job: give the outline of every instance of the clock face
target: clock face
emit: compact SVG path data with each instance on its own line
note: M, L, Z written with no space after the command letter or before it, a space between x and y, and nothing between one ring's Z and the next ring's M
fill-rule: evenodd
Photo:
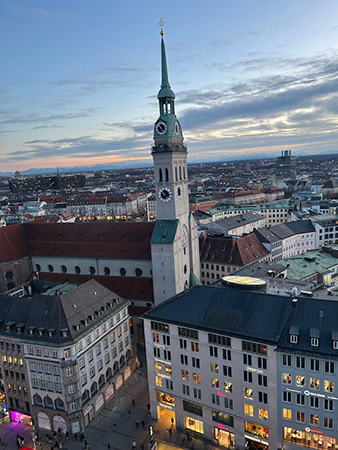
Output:
M175 129L175 134L178 135L180 131L180 127L178 122L175 122L175 126L174 131Z
M163 188L159 189L158 194L159 199L163 202L169 202L172 198L172 192L170 188L168 187L161 187Z
M177 191L176 189L177 195L179 198L181 197L183 192L182 188L183 187L179 185L178 187L177 185Z
M167 124L163 121L159 121L156 125L155 129L157 134L160 135L164 135L167 131Z

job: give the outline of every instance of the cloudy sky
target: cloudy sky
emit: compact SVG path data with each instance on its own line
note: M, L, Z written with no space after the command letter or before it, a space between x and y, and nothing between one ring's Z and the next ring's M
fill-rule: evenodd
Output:
M288 147L297 155L338 151L337 139L338 115L338 0L258 0L173 0L164 3L157 0L0 0L0 172L48 167L63 167L104 163L150 163L153 127L158 115L157 94L160 83L160 16L165 20L165 38L171 85L176 95L176 112L181 123L189 152L189 161L223 160L253 156L275 156Z

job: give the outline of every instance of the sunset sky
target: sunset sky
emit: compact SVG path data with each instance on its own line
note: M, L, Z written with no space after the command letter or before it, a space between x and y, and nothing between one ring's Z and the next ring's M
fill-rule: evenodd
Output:
M148 0L0 0L0 172L59 166L63 172L66 167L107 163L136 164L150 163L153 125L158 116L157 92L160 86L160 29L157 22L163 16L170 82L176 95L176 112L181 123L189 154L189 162L238 159L254 156L275 156L283 149L291 149L294 155L337 152L338 102L338 2L334 0L235 1L221 0L174 0L167 2Z

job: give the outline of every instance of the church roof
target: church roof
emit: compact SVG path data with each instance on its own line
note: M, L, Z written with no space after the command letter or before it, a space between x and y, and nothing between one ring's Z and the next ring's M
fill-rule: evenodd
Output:
M22 224L17 224L0 228L0 262L13 261L28 256L27 250L25 245L24 232L23 234Z
M24 224L24 232L27 244L28 252L31 256L37 255L42 256L51 256L115 258L151 259L150 242L155 225L156 224L140 222L135 223L129 222L124 223L116 222L91 222L89 223L77 222L64 224L60 223L34 223Z

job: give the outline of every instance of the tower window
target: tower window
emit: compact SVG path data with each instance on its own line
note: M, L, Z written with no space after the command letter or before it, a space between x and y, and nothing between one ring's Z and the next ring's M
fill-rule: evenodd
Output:
M183 167L183 179L186 179L185 167Z
M175 167L175 181L178 181L178 178L177 167Z
M163 113L166 114L166 104L163 104Z
M179 166L179 177L181 181L182 179L182 168L183 167Z
M169 115L170 113L170 104L171 103L167 104L167 111Z
M160 167L159 172L159 181L162 182L163 181L162 170Z
M165 181L168 182L169 180L169 172L167 167L165 170Z

